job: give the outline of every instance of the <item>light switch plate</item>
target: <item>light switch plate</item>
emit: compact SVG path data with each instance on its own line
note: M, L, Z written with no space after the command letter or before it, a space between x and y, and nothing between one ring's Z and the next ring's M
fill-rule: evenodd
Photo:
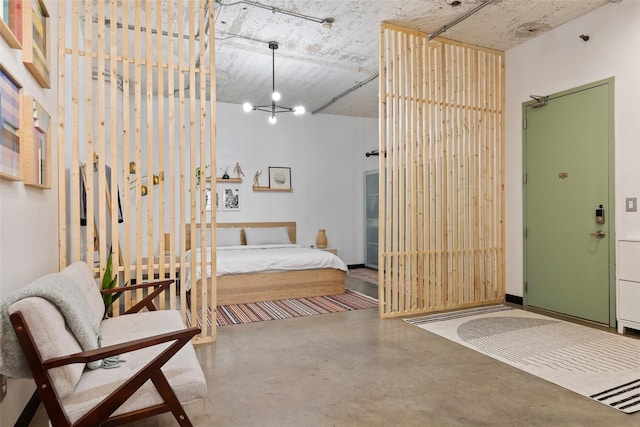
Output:
M625 201L626 212L636 212L637 210L637 199L638 198L635 197L631 198L626 198Z

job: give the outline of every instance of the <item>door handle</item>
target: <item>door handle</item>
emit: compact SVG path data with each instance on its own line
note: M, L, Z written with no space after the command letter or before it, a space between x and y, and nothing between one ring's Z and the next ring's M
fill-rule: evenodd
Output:
M597 231L589 234L592 236L590 237L603 238L607 235L606 234L604 231L600 230Z

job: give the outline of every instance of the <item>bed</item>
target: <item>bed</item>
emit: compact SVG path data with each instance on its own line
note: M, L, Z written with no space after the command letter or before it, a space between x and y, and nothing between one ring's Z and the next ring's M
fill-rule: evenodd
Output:
M296 222L250 222L246 223L217 223L217 305L245 304L255 302L343 294L345 290L344 283L347 267L345 263L332 253L299 245L296 245ZM200 294L201 274L199 270L192 276L188 270L186 276L187 290L196 289L189 294L196 296L196 305ZM193 255L198 260L203 250L192 251L187 240L187 265ZM186 224L187 228L187 236L190 236L190 224ZM206 252L210 257L211 249L206 247Z

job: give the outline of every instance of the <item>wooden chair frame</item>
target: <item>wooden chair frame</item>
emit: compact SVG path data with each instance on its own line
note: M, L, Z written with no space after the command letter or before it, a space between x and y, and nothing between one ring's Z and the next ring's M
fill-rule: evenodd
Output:
M190 342L193 337L201 332L200 328L193 327L166 333L57 358L43 360L38 350L28 327L21 312L11 314L10 319L15 331L36 384L36 390L28 405L34 406L34 398L43 401L53 427L64 426L115 426L171 411L180 426L192 426L191 422L161 369L183 346ZM135 374L102 400L99 404L74 423L70 422L65 412L48 371L54 368L75 363L87 363L172 341L174 342ZM149 380L150 379L163 399L165 403L115 416L110 415ZM163 281L123 287L102 291L104 293L125 291L156 286L160 287L128 310L125 314L134 313L145 307L152 311L157 310L152 300L174 280Z

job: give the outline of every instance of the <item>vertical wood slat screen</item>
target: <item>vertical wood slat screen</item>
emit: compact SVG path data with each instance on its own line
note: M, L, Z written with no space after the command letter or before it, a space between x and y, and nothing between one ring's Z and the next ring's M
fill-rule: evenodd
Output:
M215 245L214 227L192 227L191 237L187 240L185 224L215 224L215 211L206 211L206 174L196 175L196 170L215 171L215 43L213 2L177 0L123 2L116 0L64 2L59 9L59 125L60 269L77 260L83 260L94 266L95 278L102 278L110 254L121 285L174 277L185 285L188 271L215 271L215 256L187 259L185 242L190 241L192 251ZM203 330L194 340L203 342L215 340L215 273L212 278L203 277L199 307L187 305L187 288L174 282L166 298L159 298L156 305L165 309L179 309L185 321L197 323ZM114 316L134 304L147 293L138 291L113 306Z
M430 42L426 34L382 23L380 44L380 150L379 165L380 173L379 284L380 316L384 318L504 302L505 292L504 246L504 53L438 38Z

